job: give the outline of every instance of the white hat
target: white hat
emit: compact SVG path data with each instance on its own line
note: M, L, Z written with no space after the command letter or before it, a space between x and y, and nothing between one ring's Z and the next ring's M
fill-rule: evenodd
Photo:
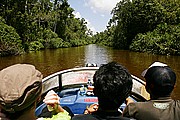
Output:
M155 62L149 66L148 69L147 69L142 72L141 75L142 76L144 77L146 73L149 68L156 66L164 66L162 67L167 66L169 65L159 62Z

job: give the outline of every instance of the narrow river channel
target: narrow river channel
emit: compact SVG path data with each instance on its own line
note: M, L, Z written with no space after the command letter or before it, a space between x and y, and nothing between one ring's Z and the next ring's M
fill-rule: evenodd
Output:
M0 70L4 68L13 64L20 63L27 63L35 65L37 69L38 69L43 73L44 77L49 75L55 72L66 69L71 68L84 66L87 63L96 63L99 67L99 65L107 63L111 61L116 61L124 66L134 75L138 77L143 79L140 75L142 71L155 61L159 61L163 62L167 64L176 72L177 78L177 83L173 93L172 96L175 99L180 99L180 56L172 56L156 55L145 53L140 53L128 51L120 50L115 50L111 48L107 47L104 47L93 44L85 46L69 48L51 49L49 49L41 51L33 52L18 56L0 57Z

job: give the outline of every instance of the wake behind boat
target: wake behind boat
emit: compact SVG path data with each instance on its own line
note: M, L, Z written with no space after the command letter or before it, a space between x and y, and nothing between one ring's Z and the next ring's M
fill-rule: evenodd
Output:
M43 84L42 97L40 98L44 98L44 97L48 91L53 90L61 97L60 102L61 106L67 106L73 113L74 114L83 114L83 113L87 106L89 106L94 103L98 103L98 100L96 96L94 96L93 91L93 76L95 72L99 67L89 66L85 67L84 67L69 69L58 72L48 76L43 79ZM129 97L133 99L135 102L140 101L145 101L149 98L149 94L146 92L145 87L145 82L135 76L132 75L133 79L133 86L131 95ZM35 113L37 117L38 116L41 115L46 106L42 101L39 103ZM120 112L121 111L125 108L126 104L124 102L119 108Z

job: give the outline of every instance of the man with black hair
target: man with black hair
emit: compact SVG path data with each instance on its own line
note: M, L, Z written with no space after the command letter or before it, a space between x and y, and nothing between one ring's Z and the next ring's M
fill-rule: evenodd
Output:
M146 82L146 89L147 91L150 95L150 100L146 102L144 102L130 103L125 109L123 113L123 116L130 117L132 117L139 120L180 120L180 101L178 100L172 100L170 96L174 88L176 81L176 75L172 70L170 67L163 63L159 62L154 62L149 68L142 72L142 76L145 78Z
M117 120L131 120L128 118L122 117L122 116L121 112L117 111L120 106L126 99L129 95L131 91L132 87L132 78L130 73L128 72L126 68L115 62L110 62L110 63L102 65L95 73L93 77L94 87L93 91L96 97L97 95L98 99L98 106L99 104L97 111L94 112L90 114L82 115L78 115L73 117L72 120L112 120L110 119Z

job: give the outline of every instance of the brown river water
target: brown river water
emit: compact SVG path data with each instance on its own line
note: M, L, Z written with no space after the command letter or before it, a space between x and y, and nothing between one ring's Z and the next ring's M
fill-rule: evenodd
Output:
M45 77L55 72L66 69L70 68L79 67L85 66L86 63L95 63L99 66L102 64L109 63L107 62L114 61L120 63L128 69L130 73L142 79L143 79L141 76L141 72L146 68L152 63L156 61L159 61L168 64L175 72L177 76L177 81L176 86L172 94L172 98L176 99L180 99L180 61L180 56L174 56L156 55L145 53L141 53L129 51L121 50L115 50L111 48L107 47L104 47L93 44L85 46L69 48L51 49L49 49L41 51L33 52L18 56L0 57L0 70L4 68L13 64L22 63L26 63L35 65L37 69L41 71Z

